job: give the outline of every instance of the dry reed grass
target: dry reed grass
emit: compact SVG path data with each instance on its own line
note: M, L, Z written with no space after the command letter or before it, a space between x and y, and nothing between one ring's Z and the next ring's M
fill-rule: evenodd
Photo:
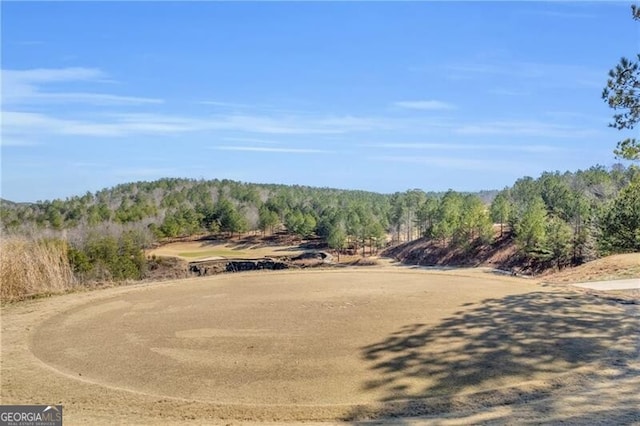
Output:
M44 239L30 239L23 237L3 237L0 243L0 297L3 302L20 300L31 297L63 292L69 290L74 285L74 278L67 255L67 244L64 240Z

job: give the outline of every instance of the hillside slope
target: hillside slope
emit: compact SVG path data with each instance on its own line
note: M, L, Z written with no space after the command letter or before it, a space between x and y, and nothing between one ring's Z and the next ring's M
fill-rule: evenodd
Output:
M536 263L526 259L518 250L512 238L507 236L495 240L491 245L476 244L466 248L452 248L444 246L433 240L421 239L408 242L390 248L381 253L382 256L390 257L406 264L428 266L475 267L489 267L519 273L544 275L547 282L558 283L570 283L603 280L630 278L640 278L640 253L619 254L597 259L579 266L566 268L557 272L553 267L553 263Z
M640 253L629 253L609 256L572 268L568 268L562 271L551 274L545 278L545 281L556 283L571 283L593 281L633 278L640 278Z
M507 270L512 270L520 272L530 269L531 265L526 264L510 236L498 237L492 244L484 244L476 243L468 247L448 247L432 239L420 239L407 242L387 249L380 254L383 256L390 257L398 260L403 263L426 266L456 266L473 267L484 266Z

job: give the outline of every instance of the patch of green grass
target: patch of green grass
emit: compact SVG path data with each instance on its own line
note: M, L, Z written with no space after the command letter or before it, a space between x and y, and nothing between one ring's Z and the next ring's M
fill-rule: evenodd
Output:
M181 257L189 258L210 257L216 256L223 257L236 257L246 255L245 251L239 251L228 249L214 249L212 250L195 251L189 252L182 252L177 254Z

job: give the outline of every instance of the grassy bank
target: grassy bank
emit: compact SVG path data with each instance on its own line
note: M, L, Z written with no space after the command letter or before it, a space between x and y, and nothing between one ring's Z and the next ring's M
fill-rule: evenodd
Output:
M5 237L0 242L0 296L3 302L20 300L37 295L43 295L63 292L72 288L75 281L69 262L67 252L68 248L66 242L60 240L44 239L30 239L23 237Z

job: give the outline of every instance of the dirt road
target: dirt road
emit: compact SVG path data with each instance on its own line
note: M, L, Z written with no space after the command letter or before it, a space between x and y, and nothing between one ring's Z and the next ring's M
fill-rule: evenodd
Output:
M64 404L66 424L187 422L210 423L282 421L385 419L389 416L421 416L420 422L438 419L438 423L533 421L581 421L613 418L640 422L640 320L636 306L620 305L585 294L542 286L532 281L494 275L486 271L425 271L385 267L334 271L246 273L117 288L61 296L2 307L2 403L47 403Z
M610 280L604 281L600 281L579 283L573 284L574 286L588 289L599 290L633 290L637 289L640 290L640 277L635 279Z

